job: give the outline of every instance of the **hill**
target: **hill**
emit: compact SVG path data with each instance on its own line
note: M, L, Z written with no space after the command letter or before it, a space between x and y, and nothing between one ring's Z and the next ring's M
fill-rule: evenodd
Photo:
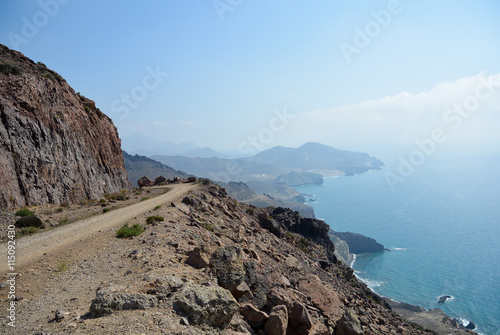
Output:
M137 186L137 181L144 176L150 177L153 181L156 177L162 176L168 179L173 179L174 177L185 178L189 177L190 175L181 171L176 170L159 162L144 156L136 155L133 156L124 151L123 153L124 159L125 167L127 171L129 180L133 186Z
M252 157L247 160L259 164L268 164L278 168L296 171L304 171L315 172L324 175L351 174L362 173L372 169L380 169L384 164L379 160L364 153L341 150L322 144L313 142L309 142L297 148L291 148L279 146L266 150Z
M18 207L35 204L52 203L76 203L84 199L99 199L107 192L117 192L130 186L124 164L118 132L111 119L101 112L94 102L76 93L59 74L49 69L42 63L36 63L21 54L0 44L0 185L0 207Z

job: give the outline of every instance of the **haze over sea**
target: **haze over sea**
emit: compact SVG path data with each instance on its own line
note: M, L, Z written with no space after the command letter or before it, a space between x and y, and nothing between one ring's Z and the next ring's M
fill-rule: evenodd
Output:
M427 309L440 308L452 317L474 322L480 334L500 334L500 172L500 156L486 158L470 157L451 158L431 157L411 176L391 190L386 180L387 171L397 172L397 166L390 164L381 170L353 176L326 177L323 185L300 186L298 190L314 200L309 202L314 208L317 217L325 220L333 230L357 232L376 239L391 251L357 256L353 266L355 273L377 293L395 300L421 306ZM443 295L451 295L452 299L443 304L438 304L438 298Z

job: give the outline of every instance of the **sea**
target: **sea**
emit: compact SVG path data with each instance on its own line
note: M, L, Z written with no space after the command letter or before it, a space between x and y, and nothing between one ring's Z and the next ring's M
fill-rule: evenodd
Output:
M325 177L323 185L308 185L297 187L299 192L306 195L307 203L314 208L316 217L325 220L333 230L341 232L348 231L362 234L373 238L390 250L378 253L356 255L352 266L358 278L379 294L397 301L421 306L427 309L439 308L453 318L460 319L466 326L470 320L476 324L476 332L489 335L500 334L500 156L490 157L431 157L413 169L401 169L401 162L396 160L382 169L351 176ZM438 298L445 295L452 296L444 303L438 303ZM394 176L402 177L395 182Z

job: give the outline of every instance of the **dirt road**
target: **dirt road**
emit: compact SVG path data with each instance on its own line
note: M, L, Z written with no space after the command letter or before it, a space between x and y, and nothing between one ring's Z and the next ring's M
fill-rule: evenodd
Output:
M106 231L123 224L137 216L151 210L156 206L171 202L183 196L190 190L195 188L196 184L176 184L171 186L171 190L166 193L155 198L143 201L130 206L114 210L110 212L83 220L55 229L22 238L16 241L16 262L15 267L17 271L34 262L46 253L61 250L79 241L83 241L91 239L93 235ZM0 273L3 274L9 272L7 266L7 243L0 244Z

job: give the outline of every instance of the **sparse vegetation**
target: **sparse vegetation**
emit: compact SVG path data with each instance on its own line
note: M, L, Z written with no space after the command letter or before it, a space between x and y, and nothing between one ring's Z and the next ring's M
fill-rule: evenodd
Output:
M211 224L205 223L203 224L203 228L210 232L212 232L214 230L213 226L209 225Z
M35 215L32 211L27 208L22 208L17 211L16 211L15 215L18 216L22 217L31 216L35 216Z
M147 217L146 221L148 224L152 224L156 222L160 222L165 220L164 217L158 216L151 216Z
M38 217L34 216L24 216L26 217L22 217L16 221L15 226L19 228L30 227L42 228L44 225L43 223Z
M147 200L151 198L149 197L144 197L140 199L141 202Z
M155 206L153 210L155 210L155 211L161 208L161 207L162 206L159 205Z
M0 73L4 73L9 74L18 75L22 73L22 69L19 67L15 65L12 65L4 63L0 61Z
M35 227L24 227L26 228L22 228L16 231L16 237L20 237L37 233L39 230L39 228Z
M84 106L84 110L88 113L91 111L90 107L86 106Z
M144 232L145 228L136 223L132 226L130 227L126 222L116 233L117 237L120 238L126 238L131 237L138 236Z
M61 225L68 224L70 220L66 217L58 221L59 225Z
M68 268L68 263L67 259L62 259L64 260L59 261L56 268L56 272L65 272Z
M251 215L254 215L255 213L253 209L251 208L247 208L246 210L246 214L247 213Z
M60 207L67 208L70 206L69 203L65 202L63 203L62 204L61 202Z

